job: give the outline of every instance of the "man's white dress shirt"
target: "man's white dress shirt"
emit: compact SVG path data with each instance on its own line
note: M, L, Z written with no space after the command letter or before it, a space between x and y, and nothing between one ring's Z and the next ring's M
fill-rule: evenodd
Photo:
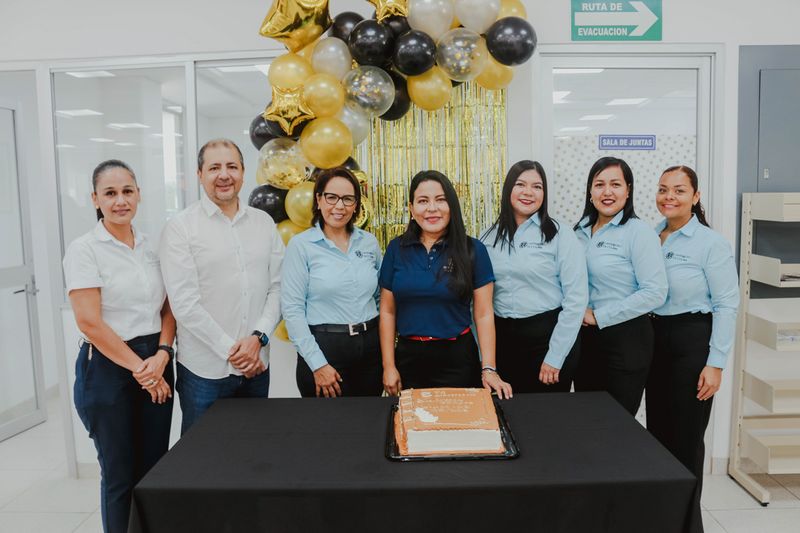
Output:
M194 374L207 379L217 379L241 374L228 360L230 349L236 341L258 330L271 336L280 319L280 272L285 249L273 219L264 212L248 206L240 201L240 208L231 220L204 193L201 200L187 208L169 221L163 231L160 248L161 269L172 310L177 322L177 360ZM261 359L268 367L269 345L261 350Z

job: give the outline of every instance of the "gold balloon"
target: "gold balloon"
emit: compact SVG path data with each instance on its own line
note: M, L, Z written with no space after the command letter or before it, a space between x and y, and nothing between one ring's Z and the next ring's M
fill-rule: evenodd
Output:
M490 55L487 63L480 75L475 79L476 83L482 87L489 90L497 90L505 88L509 85L513 78L514 72L512 68L498 62Z
M441 68L437 66L434 66L424 73L418 76L409 76L407 79L408 94L413 103L424 110L429 111L433 111L441 108L448 103L451 97L452 88L451 81Z
M298 87L293 89L281 89L277 87L272 87L272 101L265 111L262 116L266 119L278 122L283 130L288 135L292 135L296 126L299 124L314 118L314 114L302 99L302 87Z
M268 78L271 85L282 89L290 89L302 86L305 81L314 73L310 62L297 54L290 53L280 56L271 62L268 73Z
M372 208L370 200L365 196L362 195L361 202L361 207L358 213L355 214L354 225L362 229L366 228L369 225L372 213Z
M501 4L497 19L513 16L525 19L527 15L526 9L521 0L501 0Z
M292 52L297 52L320 37L332 23L328 8L328 0L274 0L274 1L259 30L260 35L276 39L281 42Z
M276 328L273 333L273 337L285 342L290 342L287 329L286 327L285 320L281 320L281 321Z
M305 181L289 190L285 200L285 208L290 220L299 226L306 228L310 227L313 215L312 210L314 199L314 182Z
M344 105L345 97L345 92L341 83L333 76L329 74L321 73L312 76L306 80L303 89L303 97L307 105L317 117L329 117L337 115Z
M296 224L290 219L286 219L277 224L276 226L284 245L288 245L288 243L293 236L297 234L301 233L307 229Z
M397 16L406 17L408 13L407 0L367 0L376 7L376 19L380 22L386 18L392 16Z
M333 117L317 118L305 127L300 137L300 145L305 156L313 165L321 169L326 169L338 166L345 162L353 150L352 134L345 124Z

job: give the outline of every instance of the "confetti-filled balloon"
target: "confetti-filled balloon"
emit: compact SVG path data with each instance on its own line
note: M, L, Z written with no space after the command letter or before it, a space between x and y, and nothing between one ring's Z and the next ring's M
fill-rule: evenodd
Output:
M288 138L279 138L269 141L260 149L257 176L257 181L261 184L269 184L281 189L289 189L306 180L309 165L295 141Z
M380 68L372 66L362 66L350 71L342 81L345 88L347 102L357 105L368 114L372 116L380 116L390 108L394 100L395 92L393 81L386 71Z
M449 31L443 35L437 46L436 55L436 62L449 78L458 81L468 81L477 77L485 66L489 55L484 39L478 34L471 30L464 28L458 28Z

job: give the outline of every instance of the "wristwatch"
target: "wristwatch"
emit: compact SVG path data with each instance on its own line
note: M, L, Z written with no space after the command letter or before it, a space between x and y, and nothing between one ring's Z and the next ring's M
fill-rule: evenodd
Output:
M262 347L267 345L269 341L269 340L268 336L264 333L258 330L254 330L251 334L257 337Z
M175 352L174 354L174 350L171 346L167 345L159 345L157 351L161 350L165 351L168 355L170 360L174 358Z

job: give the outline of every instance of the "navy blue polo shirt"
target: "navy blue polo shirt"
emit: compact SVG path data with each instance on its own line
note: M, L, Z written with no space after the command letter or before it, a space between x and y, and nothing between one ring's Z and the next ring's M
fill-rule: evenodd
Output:
M449 276L446 271L440 272L445 265L445 245L440 242L435 244L429 252L418 240L401 237L392 240L386 250L379 277L379 286L392 292L395 300L397 333L401 336L428 336L438 338L449 338L456 337L472 324L471 301L463 301L448 286ZM495 280L490 258L484 244L470 237L474 248L473 261L473 287L477 289Z

